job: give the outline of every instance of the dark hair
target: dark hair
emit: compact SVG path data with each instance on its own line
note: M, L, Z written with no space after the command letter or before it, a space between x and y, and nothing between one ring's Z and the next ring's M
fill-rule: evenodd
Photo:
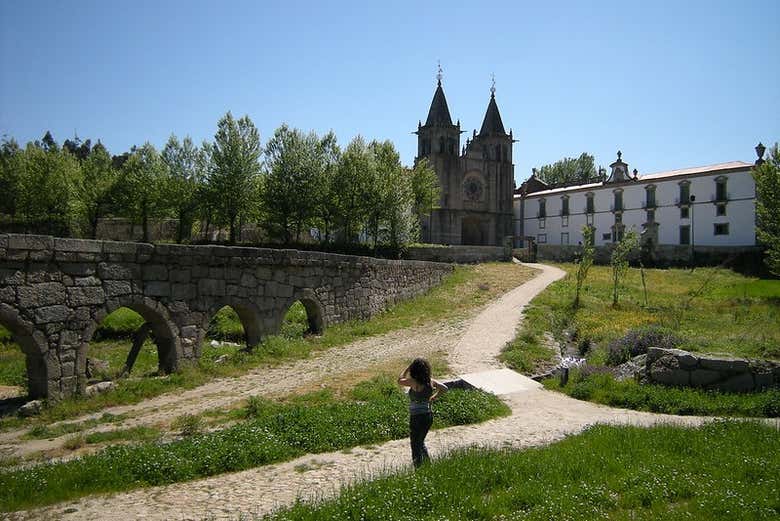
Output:
M410 376L417 382L427 387L431 387L431 367L429 362L423 358L416 358L411 364L409 370Z

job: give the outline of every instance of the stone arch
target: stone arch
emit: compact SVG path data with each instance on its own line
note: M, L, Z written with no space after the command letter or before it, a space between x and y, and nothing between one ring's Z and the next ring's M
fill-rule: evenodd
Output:
M0 304L0 323L12 333L13 340L20 345L26 359L26 367L28 383L28 394L31 399L55 397L60 394L59 383L53 379L59 376L59 363L57 357L50 354L48 340L43 333L35 329L33 325L21 318L17 310L6 304ZM52 382L48 379L52 377Z
M124 297L106 302L96 313L88 328L84 332L82 336L83 340L78 352L76 370L79 382L79 391L83 393L86 383L86 361L89 344L95 332L101 323L108 315L121 307L126 307L141 315L146 322L150 324L158 349L159 368L162 372L169 373L176 370L182 357L182 353L179 330L171 318L167 308L162 304L150 298L138 296L139 297Z
M308 323L308 332L315 334L320 334L324 332L326 325L324 314L324 308L321 302L313 290L306 288L295 292L285 303L275 321L274 332L278 332L280 328L285 315L289 309L296 301L300 301L306 310Z
M260 343L262 339L262 315L254 304L243 299L231 297L225 297L217 300L209 309L202 324L202 328L204 332L208 330L209 324L216 313L225 306L230 306L238 315L244 329L246 345L247 349L252 349Z

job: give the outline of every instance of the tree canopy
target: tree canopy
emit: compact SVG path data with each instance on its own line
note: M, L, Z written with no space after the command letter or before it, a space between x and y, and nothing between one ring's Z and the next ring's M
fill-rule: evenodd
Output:
M577 158L566 157L551 164L544 165L537 170L536 177L540 180L548 184L577 184L585 183L594 178L598 175L594 162L594 156L584 152Z
M780 147L777 143L770 149L768 159L754 169L753 174L756 186L756 198L757 236L759 240L766 248L766 255L765 262L769 270L774 274L780 276Z

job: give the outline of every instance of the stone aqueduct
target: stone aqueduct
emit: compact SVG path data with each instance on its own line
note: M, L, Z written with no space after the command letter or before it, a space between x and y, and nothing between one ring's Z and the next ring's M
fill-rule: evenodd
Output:
M9 329L25 353L30 397L63 398L84 390L86 383L86 363L88 344L103 318L120 307L128 307L139 313L150 325L157 343L161 371L170 371L200 356L201 345L211 317L223 306L230 305L242 319L249 347L256 345L264 335L276 332L286 311L297 299L305 305L311 330L320 331L329 324L374 315L394 302L420 294L438 283L453 268L447 264L416 261L396 261L313 252L217 246L186 246L69 239L40 236L0 234L0 324Z

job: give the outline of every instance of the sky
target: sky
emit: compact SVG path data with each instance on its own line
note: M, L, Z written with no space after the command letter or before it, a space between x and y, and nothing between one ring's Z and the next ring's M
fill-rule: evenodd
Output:
M425 121L436 84L437 62L443 67L443 85L452 116L468 134L480 128L490 96L491 75L495 75L496 98L506 130L513 129L515 176L518 185L531 174L531 168L588 151L600 165L610 165L620 148L624 160L641 174L739 160L753 163L755 144L780 142L780 4L777 0L569 1L418 2L268 1L37 1L1 0L0 5L0 135L25 143L39 138L49 129L59 143L75 135L101 141L115 155L148 141L161 149L171 134L212 141L218 120L227 112L251 117L265 142L281 124L323 133L333 129L343 146L355 136L394 141L404 164L411 165L417 150L415 131L419 120Z

